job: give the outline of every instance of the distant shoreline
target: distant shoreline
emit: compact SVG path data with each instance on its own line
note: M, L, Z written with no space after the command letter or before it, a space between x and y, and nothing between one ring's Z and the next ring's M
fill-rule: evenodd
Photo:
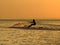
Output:
M0 21L20 21L29 20L33 20L31 19L0 19ZM41 20L46 21L60 21L60 19L34 19L36 20L40 20L43 21Z

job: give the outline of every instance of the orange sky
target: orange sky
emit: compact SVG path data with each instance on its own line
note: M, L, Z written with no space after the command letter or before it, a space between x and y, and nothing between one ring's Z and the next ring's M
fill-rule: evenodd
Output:
M0 0L0 20L1 18L4 19L2 18L6 19L4 18L11 19L20 19L25 18L34 19L32 18L41 19L60 19L60 0Z

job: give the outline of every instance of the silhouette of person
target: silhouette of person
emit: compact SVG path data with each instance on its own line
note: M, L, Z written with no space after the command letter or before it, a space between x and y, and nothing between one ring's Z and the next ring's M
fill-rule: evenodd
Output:
M28 28L34 25L36 25L36 22L34 18L32 23L31 21L32 24L28 26Z

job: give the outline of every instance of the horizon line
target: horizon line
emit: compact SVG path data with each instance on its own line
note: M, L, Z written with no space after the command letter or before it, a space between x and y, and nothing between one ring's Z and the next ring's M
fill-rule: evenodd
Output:
M26 20L32 20L35 18L31 19L0 19L0 21L15 21ZM60 21L60 19L35 19L36 20L46 20L51 21L55 20L56 21Z

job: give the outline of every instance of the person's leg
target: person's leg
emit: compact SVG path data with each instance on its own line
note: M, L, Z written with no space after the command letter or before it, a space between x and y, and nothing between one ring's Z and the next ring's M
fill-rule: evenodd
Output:
M36 24L32 24L28 26L28 28L34 25Z

